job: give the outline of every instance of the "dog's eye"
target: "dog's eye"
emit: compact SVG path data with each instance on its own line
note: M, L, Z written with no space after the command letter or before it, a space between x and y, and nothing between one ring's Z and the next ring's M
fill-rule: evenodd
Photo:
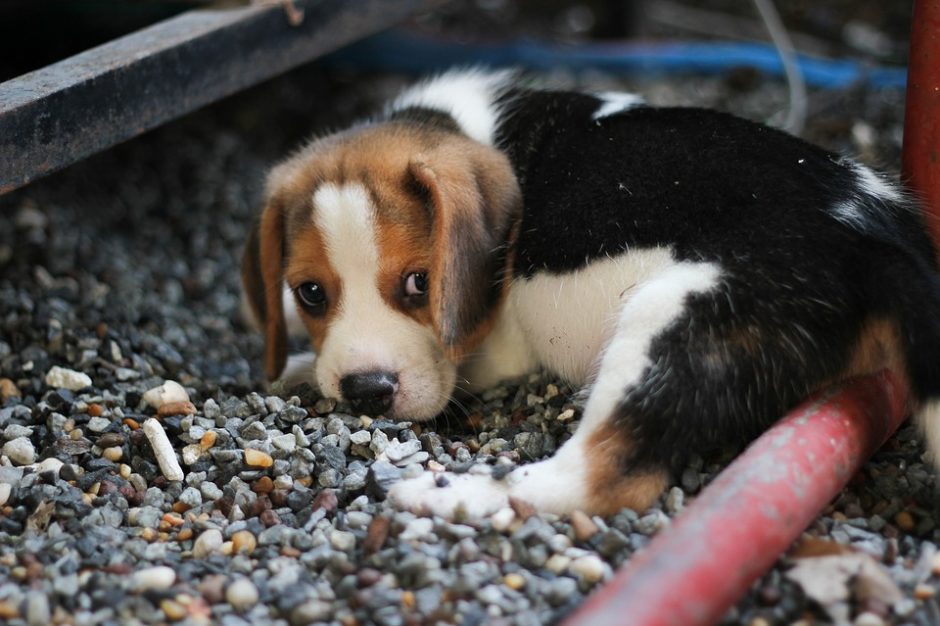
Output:
M420 298L426 295L429 289L427 274L423 272L414 272L406 275L404 279L404 292L406 297L412 299Z
M322 315L325 311L327 301L325 292L319 284L312 282L305 282L295 289L295 293L301 305L309 312L316 315Z

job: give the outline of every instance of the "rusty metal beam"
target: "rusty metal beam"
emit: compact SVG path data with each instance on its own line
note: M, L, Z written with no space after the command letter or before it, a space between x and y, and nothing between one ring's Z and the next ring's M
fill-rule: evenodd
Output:
M291 26L283 6L271 3L226 10L199 10L185 13L17 78L0 83L0 195L83 158L354 41L388 27L437 2L433 0L294 0L295 7L305 13L299 26Z

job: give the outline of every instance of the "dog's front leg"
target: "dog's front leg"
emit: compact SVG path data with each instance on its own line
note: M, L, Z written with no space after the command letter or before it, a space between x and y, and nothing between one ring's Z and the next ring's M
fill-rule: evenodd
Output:
M652 342L683 315L689 294L710 290L718 281L718 269L710 264L676 263L636 288L622 306L614 334L606 348L578 430L551 458L517 468L499 481L482 471L478 473L425 475L396 484L389 494L393 504L416 512L451 517L462 514L471 517L486 516L508 505L510 497L528 502L538 510L562 514L579 509L595 514L609 514L627 506L641 511L651 504L668 483L665 463L633 463L638 448L645 443L632 438L631 412L643 403L636 391L650 388L651 380L660 375L650 357ZM668 450L664 452L656 458L668 459Z

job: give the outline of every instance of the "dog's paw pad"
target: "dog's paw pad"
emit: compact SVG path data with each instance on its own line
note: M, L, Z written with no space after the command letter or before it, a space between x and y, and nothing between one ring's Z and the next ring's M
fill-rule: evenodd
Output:
M498 482L488 475L466 473L462 474L426 472L418 477L402 481L392 486L388 494L389 501L398 508L424 515L436 515L450 519L479 519L488 516L509 505L509 497L505 484Z

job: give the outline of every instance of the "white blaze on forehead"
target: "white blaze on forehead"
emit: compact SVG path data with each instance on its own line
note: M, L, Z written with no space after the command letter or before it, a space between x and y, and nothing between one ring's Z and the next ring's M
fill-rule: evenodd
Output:
M374 371L390 372L399 378L399 387L393 408L396 414L415 419L428 419L440 411L453 390L455 367L444 360L433 331L388 304L379 289L380 257L376 211L367 188L357 182L341 185L326 183L314 193L312 219L324 239L327 258L341 281L341 296L313 367L320 391L329 396L340 397L340 379L349 374Z
M323 236L329 260L346 285L360 289L374 288L378 267L378 252L375 235L374 214L369 195L363 185L354 183L340 186L330 183L321 186L314 194L313 220Z

